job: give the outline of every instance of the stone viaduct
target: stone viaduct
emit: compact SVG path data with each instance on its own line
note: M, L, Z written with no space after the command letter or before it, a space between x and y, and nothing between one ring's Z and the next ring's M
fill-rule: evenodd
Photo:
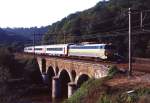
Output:
M36 56L36 57L39 67L41 73L44 81L46 81L49 86L50 86L52 95L52 98L56 98L64 96L66 97L70 97L73 94L76 89L80 87L82 83L90 78L100 78L106 76L107 76L108 71L110 66L97 63L87 62L79 60L75 60L67 59L52 57Z

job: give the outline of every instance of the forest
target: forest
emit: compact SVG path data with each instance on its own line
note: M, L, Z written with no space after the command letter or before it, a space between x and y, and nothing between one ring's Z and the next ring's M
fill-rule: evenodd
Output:
M70 43L77 43L86 42L107 43L112 43L116 46L119 53L124 56L127 56L128 46L128 20L129 22L128 15L128 9L131 8L131 12L132 42L132 47L133 53L132 53L134 57L150 57L149 51L150 53L150 37L149 32L150 26L149 21L150 23L150 12L148 12L150 3L150 1L148 0L110 0L108 1L101 1L97 3L94 7L90 8L87 10L80 12L73 13L65 17L61 20L56 22L49 26L48 32L43 36L43 40L42 43L45 44L49 44ZM142 21L143 23L142 28L140 25L141 20L140 16L142 11L143 15Z

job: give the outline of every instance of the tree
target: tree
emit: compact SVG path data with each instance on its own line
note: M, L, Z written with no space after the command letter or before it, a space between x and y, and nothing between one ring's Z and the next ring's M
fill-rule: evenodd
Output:
M8 98L8 91L7 82L10 77L9 69L5 67L0 66L0 102L3 103L10 103L11 99L10 101L10 98Z
M7 48L5 48L1 47L0 50L0 65L8 67L11 67L11 65L14 61L14 57Z
M36 59L29 59L29 61L28 59L26 63L23 72L24 70L23 77L25 78L26 82L31 84L34 83L41 83L42 81L41 75L40 72Z

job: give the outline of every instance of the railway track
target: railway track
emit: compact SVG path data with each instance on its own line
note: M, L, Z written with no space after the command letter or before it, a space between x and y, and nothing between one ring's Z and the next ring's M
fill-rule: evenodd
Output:
M134 56L132 64L132 70L134 71L138 71L148 73L150 73L150 59L146 58L135 58ZM116 65L120 68L128 69L128 63L124 63L126 64L118 64Z
M35 57L39 56L45 58L50 58L50 57L52 58L68 60L68 59L74 61L79 61L87 63L99 64L108 65L112 66L110 65L115 65L120 69L128 70L128 62L123 62L119 63L115 61L102 61L101 59L89 58L85 58L81 57L83 58L79 57L81 58L74 57L58 56L42 55L27 54L25 53L16 53L15 55L21 56L25 55L23 56L29 56L34 57L35 55ZM150 73L150 59L140 58L135 58L134 56L132 64L132 69L133 71L137 71L141 72Z

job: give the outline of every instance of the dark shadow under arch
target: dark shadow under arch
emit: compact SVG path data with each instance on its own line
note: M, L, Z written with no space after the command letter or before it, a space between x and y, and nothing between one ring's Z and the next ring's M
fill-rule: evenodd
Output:
M46 73L46 60L44 59L42 59L42 73Z
M59 70L59 68L57 66L55 70L56 70L56 76L58 74Z
M72 69L71 74L73 81L74 81L76 77L76 73L74 69L73 71Z
M50 66L48 69L47 73L48 77L48 83L47 83L51 94L52 92L52 79L55 75L54 69Z
M81 88L80 87L83 83L89 79L89 76L85 74L82 74L78 79L77 84L77 88Z
M61 97L62 97L66 98L68 95L68 83L71 81L68 73L66 70L62 70L59 77L60 83L60 91Z

